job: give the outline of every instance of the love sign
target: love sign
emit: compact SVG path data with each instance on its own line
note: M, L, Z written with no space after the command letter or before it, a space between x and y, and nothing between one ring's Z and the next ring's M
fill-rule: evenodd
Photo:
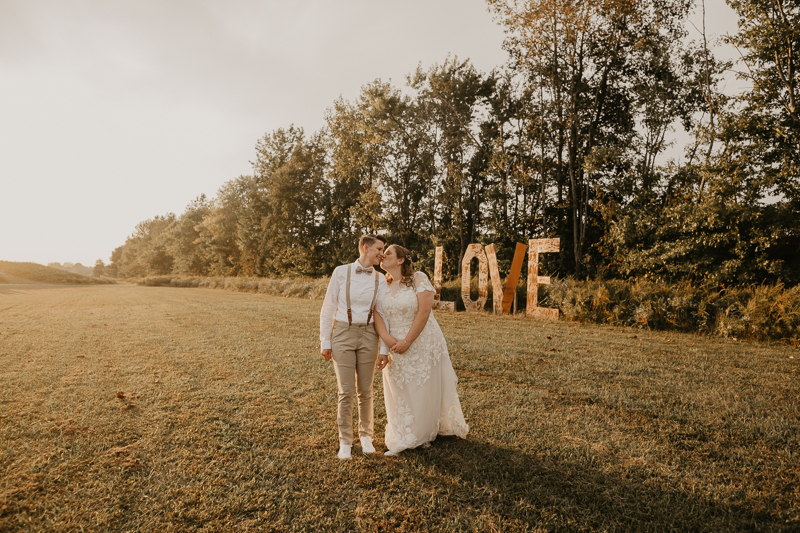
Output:
M484 248L482 244L469 244L461 261L462 269L462 299L467 312L477 313L482 311L488 298L488 280L491 275L493 294L493 310L496 315L509 314L515 295L516 289L521 272L526 248L528 249L527 295L526 316L541 320L558 320L558 309L538 307L538 284L550 284L550 277L538 276L539 254L559 252L560 239L554 239L530 239L528 245L517 243L511 269L504 289L499 272L494 245L490 244ZM434 309L455 311L455 302L441 301L442 268L443 247L436 247L435 252L434 287L436 291ZM472 300L470 295L471 265L473 259L478 259L478 300Z

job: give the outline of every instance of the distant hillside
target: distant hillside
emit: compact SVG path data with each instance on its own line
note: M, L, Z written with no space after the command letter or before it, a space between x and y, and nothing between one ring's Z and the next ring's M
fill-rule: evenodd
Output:
M78 274L61 269L53 268L34 263L0 261L0 283L20 283L33 282L76 285L81 284L108 284L113 282L103 278L91 277Z
M74 273L86 276L91 276L93 273L93 268L85 266L80 263L74 263L66 262L63 264L56 262L47 263L47 267L49 267L64 270Z

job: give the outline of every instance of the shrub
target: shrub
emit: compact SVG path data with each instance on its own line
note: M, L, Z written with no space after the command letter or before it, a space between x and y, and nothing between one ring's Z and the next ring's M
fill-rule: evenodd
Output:
M628 327L689 332L741 339L762 340L779 340L796 344L800 343L800 285L787 289L783 284L736 286L728 287L711 283L699 285L686 282L672 284L651 281L599 280L580 281L570 278L552 280L550 285L539 285L539 305L545 307L558 307L564 320ZM457 310L465 309L461 300L461 282L458 278L442 284L442 299L456 302ZM517 288L518 312L524 312L527 294L526 280L523 278ZM492 305L491 282L485 311L491 313ZM477 298L477 278L471 280L472 297Z
M220 289L238 292L248 292L307 299L323 299L328 283L328 278L313 279L309 278L273 279L260 278L236 277L203 278L199 277L152 276L136 280L138 285L152 286L185 287Z

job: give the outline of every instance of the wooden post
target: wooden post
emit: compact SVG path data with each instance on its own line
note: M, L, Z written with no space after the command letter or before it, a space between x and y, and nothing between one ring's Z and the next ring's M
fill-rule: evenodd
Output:
M543 308L537 306L538 300L538 284L550 284L550 277L538 276L538 269L539 253L547 253L558 252L560 247L560 239L530 239L529 244L527 294L526 316L541 320L558 320L559 309Z
M477 313L481 312L488 298L488 261L482 245L478 244L469 244L462 260L462 298L467 312ZM471 268L471 260L476 257L479 262L478 293L478 300L472 301L470 294Z
M433 283L435 291L433 309L444 310L455 312L455 302L449 301L441 301L442 273L443 251L443 247L440 246L435 248L435 262Z
M435 262L433 284L435 291L434 301L437 302L441 300L442 271L443 247L439 246L435 248Z

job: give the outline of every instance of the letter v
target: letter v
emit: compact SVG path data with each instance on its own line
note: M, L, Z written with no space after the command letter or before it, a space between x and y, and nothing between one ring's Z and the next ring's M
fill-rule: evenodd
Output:
M494 247L493 243L485 247L488 260L493 292L493 308L496 315L509 314L514 299L525 256L527 246L517 242L514 256L504 291L499 271ZM502 294L502 299L498 296Z

